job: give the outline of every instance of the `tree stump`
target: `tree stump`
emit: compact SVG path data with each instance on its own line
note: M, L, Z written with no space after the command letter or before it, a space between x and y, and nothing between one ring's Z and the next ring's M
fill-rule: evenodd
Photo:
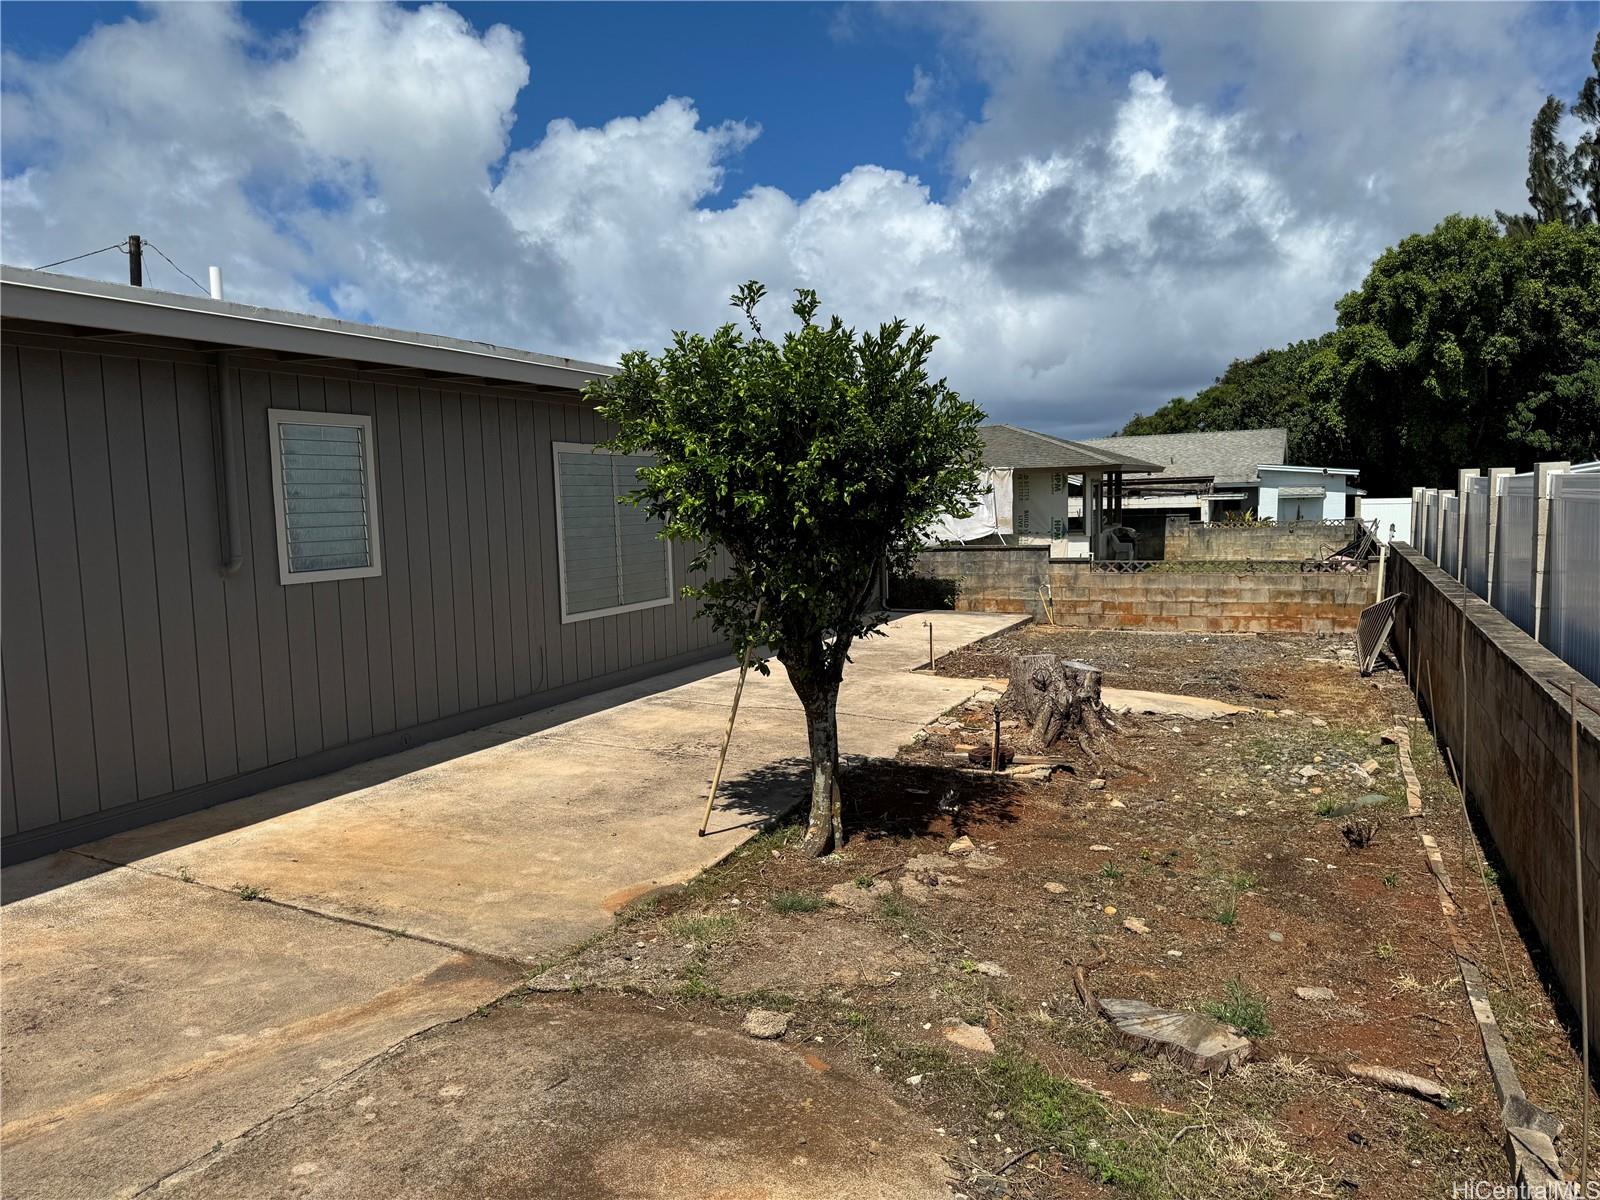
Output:
M1012 660L1009 685L1003 700L1024 716L1029 725L1031 747L1042 753L1053 752L1064 737L1073 737L1088 753L1090 740L1112 728L1101 703L1102 671L1088 664L1064 659L1048 654L1018 656Z

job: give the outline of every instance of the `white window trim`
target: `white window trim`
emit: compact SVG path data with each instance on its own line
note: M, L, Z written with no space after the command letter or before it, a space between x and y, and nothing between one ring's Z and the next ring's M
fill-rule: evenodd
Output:
M376 577L382 573L379 515L373 420L372 415L304 410L268 409L271 477L280 578L282 586ZM363 567L291 572L289 564L281 449L280 422L334 425L361 428L364 466L367 482L367 524L371 549L371 564Z
M674 601L672 548L670 541L664 541L665 556L665 597L636 603L574 613L568 612L567 599L565 539L562 515L560 455L564 452L609 455L614 453L594 444L569 442L552 442L552 470L555 492L555 522L557 534L558 564L558 594L562 624L569 624L596 618L671 605Z

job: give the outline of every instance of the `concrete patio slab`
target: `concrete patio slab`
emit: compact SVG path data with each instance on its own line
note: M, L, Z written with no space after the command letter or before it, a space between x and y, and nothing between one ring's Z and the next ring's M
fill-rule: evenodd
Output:
M791 690L778 669L770 679L751 675L712 836L695 836L736 673L686 670L9 868L4 875L3 1149L6 1197L33 1200L132 1194L289 1115L420 1032L472 1013L516 986L519 964L550 956L608 924L617 905L651 886L686 879L731 850L796 797L805 739ZM842 747L847 754L890 754L924 722L973 693L978 682L907 673L926 659L927 629L911 616L865 646L848 672L840 706ZM707 1115L701 1140L674 1147L666 1125L638 1129L666 1180L731 1168L736 1138L726 1096L757 1106L770 1101L771 1047L711 1049L704 1063L681 1051L652 1063L661 1094ZM754 1195L839 1195L848 1170L810 1175L755 1156ZM559 1161L520 1147L503 1161L487 1141L476 1159L486 1187L461 1194L560 1195L560 1190L496 1190L494 1170L527 1168L554 1188ZM642 1169L625 1140L600 1138L576 1124L549 1143L594 1142L596 1176L625 1181ZM1014 618L942 613L933 618L939 654L1008 626ZM618 1033L633 1050L608 1060L599 1029L571 1045L626 1074L648 1056L649 1032ZM930 1158L911 1149L904 1172L874 1195L921 1195ZM252 1188L203 1194L318 1194L315 1173ZM509 1089L522 1075L489 1040L469 1050L502 1068L497 1085ZM423 1195L391 1179L386 1194ZM560 1032L546 1056L567 1053ZM501 1127L483 1112L485 1137Z
M57 1199L127 1195L316 1091L409 1035L495 999L516 981L503 965L406 938L397 938L134 870L116 869L15 902L4 909L4 1126L5 1196ZM52 870L47 861L7 870Z
M943 1155L950 1145L878 1088L832 1069L815 1052L662 1017L536 1001L431 1032L240 1141L161 1191L177 1200L235 1200L243 1196L293 1195L304 1200L432 1200L437 1197L494 1197L504 1200L744 1198L771 1200L929 1200L950 1195Z
M618 897L686 879L735 848L768 818L794 802L806 748L797 702L779 664L768 677L750 673L712 835L697 838L700 810L727 719L736 671L630 690L545 711L402 754L92 843L80 849L86 856L226 888L245 883L284 903L485 954L532 963L610 923ZM840 741L845 754L890 755L924 723L976 690L976 682L912 671L927 660L925 617L906 616L860 646L840 692ZM937 653L1015 624L1017 617L943 612L933 617Z

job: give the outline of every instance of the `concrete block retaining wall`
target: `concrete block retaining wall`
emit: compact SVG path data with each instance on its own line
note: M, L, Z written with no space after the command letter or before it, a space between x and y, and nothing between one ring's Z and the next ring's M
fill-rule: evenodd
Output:
M960 588L954 607L961 610L1026 613L1044 619L1039 589L1048 583L1056 624L1075 628L1184 630L1206 632L1281 632L1334 633L1354 631L1362 607L1372 602L1373 577L1368 573L1306 573L1290 562L1273 571L1258 563L1251 571L1162 569L1128 574L1095 570L1086 562L1051 562L1046 547L965 547L924 551L916 563L918 575L955 582Z
M1539 936L1567 997L1577 1007L1579 980L1572 835L1570 686L1600 706L1600 690L1406 543L1392 543L1385 592L1408 595L1398 615L1395 641L1440 737L1466 775L1467 790L1503 864L1504 873ZM1587 943L1591 959L1600 953L1600 742L1600 717L1581 708L1578 729ZM1600 970L1590 961L1588 989L1590 1012L1600 1012ZM1600 1022L1591 1022L1591 1046L1600 1051ZM1453 803L1448 796L1427 796L1429 806Z
M1300 522L1278 525L1248 526L1194 522L1183 516L1168 517L1164 535L1164 560L1226 560L1293 561L1322 558L1352 541L1355 535L1356 521L1338 523Z

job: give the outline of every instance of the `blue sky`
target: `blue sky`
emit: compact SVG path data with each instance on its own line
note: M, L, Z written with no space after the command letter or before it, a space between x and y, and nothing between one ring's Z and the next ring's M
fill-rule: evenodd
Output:
M831 186L852 167L864 161L924 174L937 189L942 182L936 167L909 150L906 96L916 64L937 57L940 41L936 28L888 21L867 5L851 12L831 3L677 3L466 3L453 6L481 30L502 23L523 33L532 79L516 101L513 146L537 139L551 119L566 117L582 125L600 124L618 114L648 111L669 95L693 97L705 122L740 121L761 125L764 134L727 171L727 188L736 191L760 182L800 195ZM6 0L2 41L7 50L32 58L62 56L93 28L137 16L142 6L125 3L64 3ZM266 34L290 34L314 5L304 3L246 3L246 19ZM964 110L977 113L983 90L971 77L962 80L956 96Z
M759 4L157 5L5 3L2 10L0 256L17 266L43 263L142 232L198 278L219 264L233 298L606 360L724 320L732 287L756 276L777 296L802 285L857 324L903 315L941 335L935 366L997 417L1072 437L1110 432L1132 414L1203 386L1232 359L1326 330L1336 301L1385 247L1454 213L1524 208L1527 125L1547 92L1572 97L1587 69L1597 18L1594 4ZM126 269L114 254L61 268L106 279ZM190 286L157 261L155 286Z

